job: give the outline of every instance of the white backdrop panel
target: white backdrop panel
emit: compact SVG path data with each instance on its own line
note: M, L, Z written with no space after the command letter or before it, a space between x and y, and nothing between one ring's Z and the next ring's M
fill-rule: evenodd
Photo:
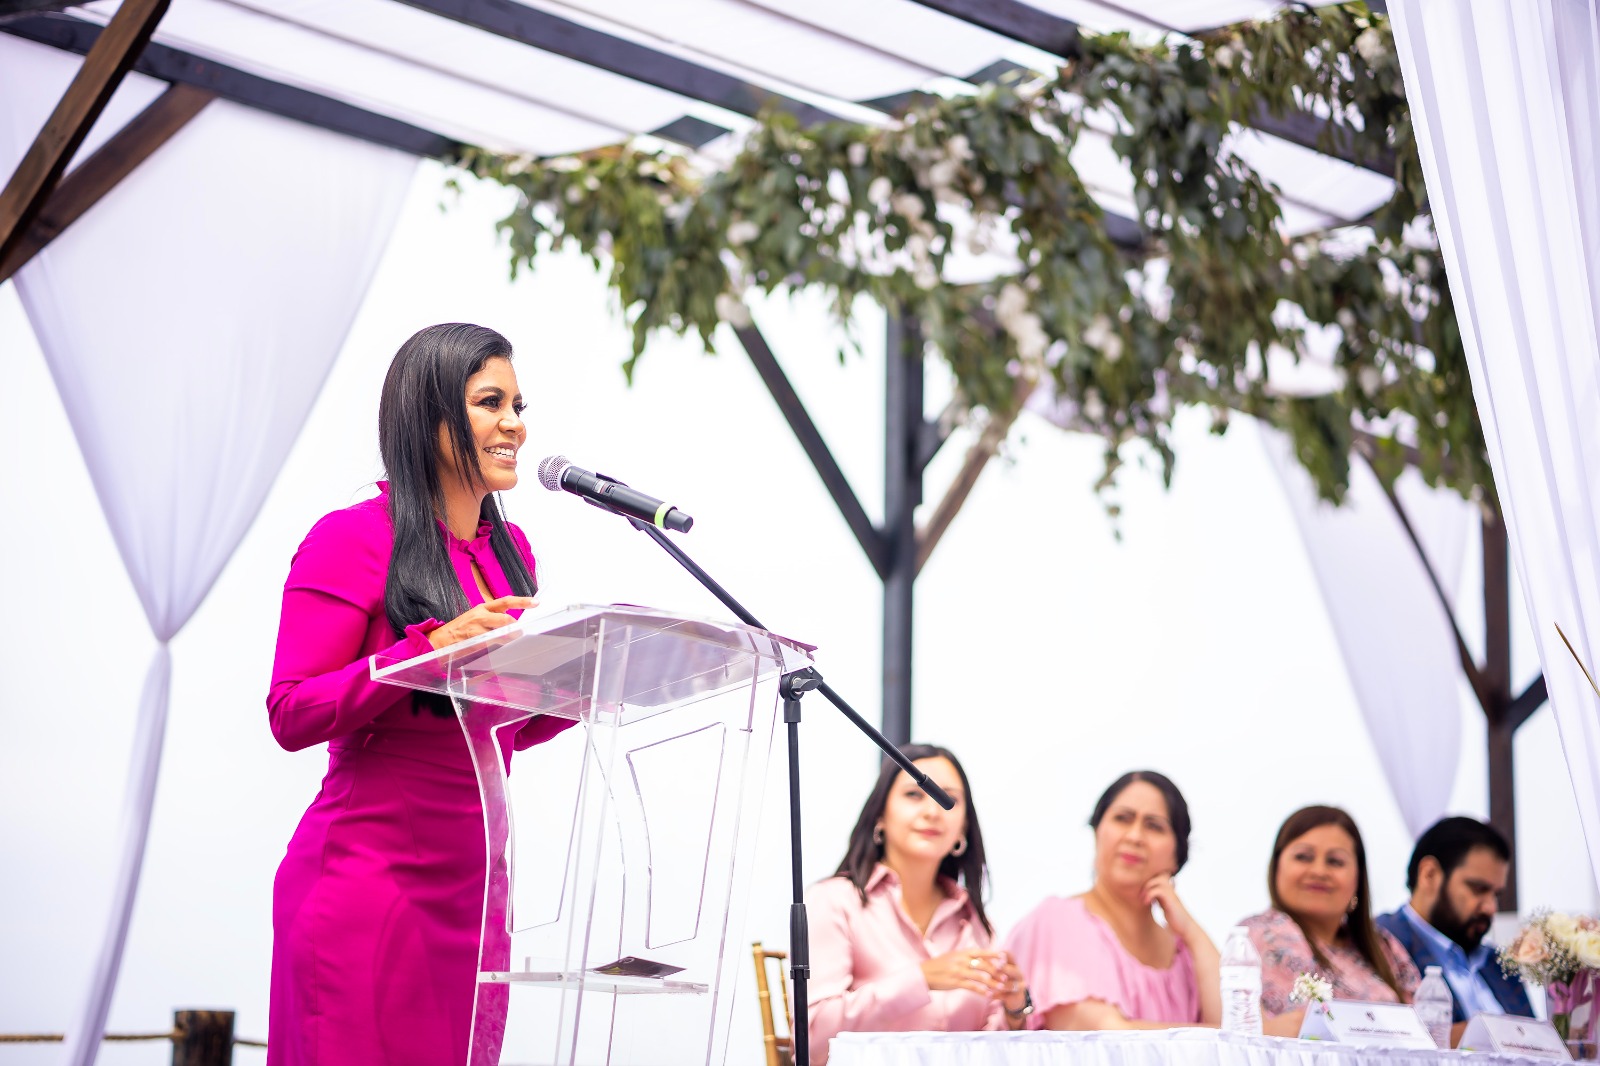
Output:
M1416 837L1447 811L1461 751L1461 718L1458 700L1460 669L1450 618L1431 585L1423 564L1371 469L1361 461L1352 462L1349 492L1340 507L1322 501L1285 435L1262 425L1261 438L1293 511L1370 735L1408 830ZM1471 504L1448 490L1432 490L1409 470L1398 482L1402 503L1446 590L1453 590L1459 578L1465 540L1474 516Z

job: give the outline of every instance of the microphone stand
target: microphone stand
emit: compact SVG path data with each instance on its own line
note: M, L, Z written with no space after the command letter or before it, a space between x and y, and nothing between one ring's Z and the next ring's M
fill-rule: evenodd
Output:
M825 681L813 666L782 675L779 685L787 731L792 899L790 914L790 955L795 1011L791 1027L794 1066L810 1066L807 983L810 972L807 916L803 896L799 752L800 699L814 688L916 782L917 786L948 811L955 802L877 729L852 708ZM622 516L652 539L745 624L766 631L765 626L657 527L594 500L588 502Z

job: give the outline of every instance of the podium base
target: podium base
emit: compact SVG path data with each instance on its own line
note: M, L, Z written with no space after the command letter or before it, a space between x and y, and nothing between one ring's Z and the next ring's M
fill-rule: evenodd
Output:
M519 986L580 988L586 992L614 993L620 995L702 995L710 992L707 983L671 979L629 976L614 976L585 971L543 970L524 970L520 971L483 971L479 973L479 984L501 984Z

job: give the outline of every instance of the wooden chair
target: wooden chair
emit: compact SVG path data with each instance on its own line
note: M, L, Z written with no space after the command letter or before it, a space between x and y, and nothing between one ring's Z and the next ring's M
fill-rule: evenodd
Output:
M787 959L787 952L765 950L760 942L754 942L753 953L756 970L757 1000L761 1012L766 1066L793 1066L793 1021L790 1008L787 981L782 963ZM783 1014L786 1025L786 1035L778 1036L775 1026L775 1017L769 983L769 963L772 959L779 962L777 984L782 998Z

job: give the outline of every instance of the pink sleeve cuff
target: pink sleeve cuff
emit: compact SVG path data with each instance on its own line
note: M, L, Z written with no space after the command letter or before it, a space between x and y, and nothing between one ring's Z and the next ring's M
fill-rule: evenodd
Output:
M429 634L446 624L432 617L422 622L407 626L404 632L407 640L412 647L416 648L415 655L422 655L435 650L429 638Z

